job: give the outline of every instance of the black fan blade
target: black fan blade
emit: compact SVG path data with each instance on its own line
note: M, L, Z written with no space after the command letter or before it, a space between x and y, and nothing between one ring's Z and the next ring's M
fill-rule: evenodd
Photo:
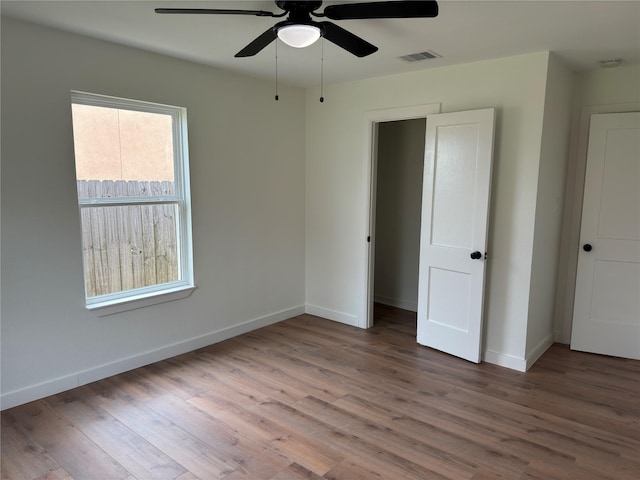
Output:
M255 10L245 10L223 9L201 9L193 8L195 9L183 8L156 8L154 12L161 14L205 14L228 15L247 15L267 17L278 17L283 16L287 13L281 14L275 14L269 11Z
M387 18L413 18L436 17L439 11L437 1L431 0L425 0L421 1L389 1L333 5L327 6L323 12L324 16L333 20L362 19Z
M337 25L330 22L318 22L323 26L324 32L323 37L340 47L359 57L363 57L371 54L377 51L377 47Z
M237 57L246 57L255 55L276 39L277 35L277 27L271 27L266 31L250 43L234 56Z

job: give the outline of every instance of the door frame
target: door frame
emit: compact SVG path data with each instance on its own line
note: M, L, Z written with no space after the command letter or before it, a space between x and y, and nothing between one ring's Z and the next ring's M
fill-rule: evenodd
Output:
M364 275L363 310L364 314L361 318L359 328L371 328L373 324L374 282L375 252L375 223L377 179L378 129L378 124L386 122L427 118L430 115L441 113L441 103L436 103L376 110L365 112L365 134L364 178L365 184L363 190L366 196L365 201L367 216L365 220L365 250Z
M559 278L558 287L563 290L557 292L557 298L564 300L557 303L555 317L562 319L562 331L556 331L556 340L566 344L570 344L572 328L578 260L580 245L580 234L587 159L590 123L592 114L619 113L624 113L640 111L640 102L630 102L632 103L591 106L581 107L577 130L574 134L577 138L572 147L574 153L570 155L567 167L567 179L565 184L564 217L569 219L563 227L563 232L560 249L560 263L558 271L565 275L564 279Z

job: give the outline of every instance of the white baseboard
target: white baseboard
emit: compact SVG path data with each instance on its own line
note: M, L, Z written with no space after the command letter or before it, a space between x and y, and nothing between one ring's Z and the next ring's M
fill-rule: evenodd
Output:
M535 347L527 354L526 358L522 358L488 350L483 353L483 360L489 363L508 368L522 372L526 372L542 355L554 342L553 334L551 334L546 337Z
M383 296L377 295L374 297L374 301L381 304L406 310L413 312L417 312L417 302L401 299Z
M483 361L496 365L504 367L522 372L526 372L527 367L527 363L525 359L510 355L489 350L485 350L483 353Z
M62 377L0 395L0 404L2 410L23 404L68 390L83 385L156 362L211 345L256 329L270 325L305 313L305 306L297 306L235 325L149 351Z
M532 351L527 354L526 359L526 370L528 370L544 353L554 342L554 335L550 334L541 341Z
M362 328L356 315L354 315L325 308L314 305L307 304L305 308L305 313L306 313L324 318L342 323L352 326Z

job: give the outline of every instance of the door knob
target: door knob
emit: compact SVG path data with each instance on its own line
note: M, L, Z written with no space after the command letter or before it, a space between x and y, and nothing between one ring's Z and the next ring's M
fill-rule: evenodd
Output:
M592 245L587 243L583 245L583 249L585 252L589 252L592 251Z
M481 252L479 251L475 251L470 254L470 258L476 260L476 259L480 259L482 256Z

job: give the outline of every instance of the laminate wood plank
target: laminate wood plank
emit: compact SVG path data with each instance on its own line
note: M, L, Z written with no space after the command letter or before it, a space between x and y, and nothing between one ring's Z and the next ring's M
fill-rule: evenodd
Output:
M399 366L403 366L402 370L407 372L407 382L415 385L419 388L429 387L431 382L437 380L444 381L453 387L476 389L484 389L497 379L501 382L508 378L516 385L523 380L521 375L513 375L514 372L488 365L470 363L458 358L420 346L405 348L390 349L377 355L377 363L386 363L390 368L398 370ZM359 352L356 347L355 352Z
M293 333L296 340L295 345L299 348L304 348L303 342L298 342L298 339L304 339L306 344L316 349L330 347L345 347L355 342L369 345L369 341L358 336L349 335L351 327L344 325L345 329L327 329L323 319L306 314L295 318L294 321L287 320L276 325L286 334L290 341Z
M82 401L82 395L76 391L72 391L49 400L55 411L92 439L94 443L135 477L146 479L162 479L171 480L186 472L186 469L127 427L122 424L102 409L94 405L90 405Z
M596 375L604 380L611 377L636 383L635 380L640 373L640 364L637 360L614 357L602 355L596 355L588 353L576 351L571 351L568 345L555 344L552 348L547 351L534 366L532 370L545 369L567 377L573 377L582 373Z
M33 479L60 468L60 466L42 446L29 437L22 423L18 422L11 413L2 415L1 430L2 460L0 464L1 475L3 480L12 480Z
M582 439L582 443L578 448L590 445L594 449L607 451L610 445L615 453L629 446L633 448L640 448L640 442L632 438L612 432L594 427L571 418L564 417L553 410L541 410L515 405L507 399L494 397L485 392L453 392L445 399L449 402L442 408L449 408L464 416L472 416L482 422L491 422L495 425L509 426L510 432L525 431L530 435L534 435L547 429L574 439Z
M333 342L330 346L339 348L344 347L348 347L355 344L368 345L380 345L377 339L381 333L380 331L371 335L371 330L364 330L351 326L335 322L327 323L326 319L308 314L304 314L280 323L283 327L292 328L296 337L299 330L321 336L325 339L330 340Z
M110 392L117 391L121 392L121 395L141 403L157 397L166 394L166 390L162 389L145 375L146 369L142 368L127 372L93 383L94 390L100 390L99 395L105 397L111 394Z
M185 360L182 356L175 361L182 362L182 369L189 369L188 378L196 378L198 383L206 386L194 391L185 391L181 386L179 396L184 399L190 398L195 393L206 391L216 384L232 384L239 388L243 384L248 395L255 395L261 397L268 395L283 398L291 396L295 399L302 398L307 394L296 390L288 385L277 382L273 379L265 379L254 373L251 368L241 368L242 360L232 356L231 352L225 355L221 355L217 352L211 353L206 349L201 349L198 354ZM148 374L144 368L134 372L128 372L129 377L125 383L121 381L116 384L120 390L125 391L138 398L144 397L146 401L171 392L176 393L170 382L154 382L157 373ZM163 384L163 389L157 384Z
M640 439L640 433L638 429L638 415L630 414L611 405L594 404L587 400L582 401L575 399L571 402L567 402L567 397L553 393L537 391L532 393L528 392L519 392L504 386L493 385L486 391L494 397L506 399L510 402L539 411L554 411L560 416L607 432L622 434L634 440Z
M413 415L400 415L396 412L388 409L382 404L366 401L350 395L345 397L334 403L335 406L357 417L386 427L410 439L424 443L427 448L442 452L441 455L453 458L460 457L472 462L476 468L490 468L496 463L501 464L501 469L509 472L515 479L527 467L528 461L505 451L500 443L508 437L484 430L480 433L467 422L463 422L459 425L449 419L442 421L437 417L430 416L424 421L418 419Z
M199 375L191 368L185 368L185 357L178 357L161 362L145 367L142 374L145 380L166 391L185 400L209 390L210 386L206 379Z
M34 480L74 480L64 469L60 468L53 471L48 472Z
M638 480L640 471L640 451L635 452L635 458L631 459L624 456L620 456L615 460L610 462L604 463L601 458L594 459L588 456L582 456L577 459L576 464L577 470L584 472L583 475L587 475L587 472L596 472L600 473L604 476L619 480Z
M445 428L451 432L459 431L466 426L468 438L473 438L478 431L480 435L490 435L485 438L486 445L498 445L500 450L522 459L535 458L536 449L547 458L547 449L563 461L567 458L588 458L594 465L599 464L602 469L619 461L619 450L628 446L622 444L615 446L620 439L613 438L604 432L591 429L586 433L576 429L577 425L556 418L552 415L533 411L529 412L511 411L508 403L497 402L482 396L474 401L457 404L452 395L442 399L432 399L425 401L418 399L409 399L399 404L395 410L410 415L418 412L421 419ZM454 394L466 399L473 394L467 392ZM556 421L562 421L562 428L553 427Z
M288 467L284 470L273 476L270 480L306 480L304 479L313 480L325 480L325 477L318 475L295 462Z
M614 385L607 376L603 376L603 381L592 385L593 373L577 372L571 375L555 375L551 376L541 367L537 369L535 365L524 377L529 389L536 389L536 391L551 394L561 391L563 396L577 400L584 400L586 395L590 402L597 405L609 402L611 398L615 398L615 405L609 406L624 412L635 412L637 407L636 401L640 391L640 386L636 382L618 377Z
M120 398L96 397L88 398L89 402L98 406L139 435L166 455L172 458L190 472L203 479L221 479L238 468L238 464L227 458L211 446L199 440L147 406L125 401Z
M448 478L471 478L475 467L475 463L471 459L454 456L448 452L434 445L429 445L423 442L409 438L397 431L352 415L347 412L319 399L309 397L297 403L298 410L310 415L311 413L334 428L343 431L348 431L361 437L366 437L371 445L389 452L417 465Z
M443 394L456 388L448 382L437 379L423 383L420 371L408 365L399 363L393 364L377 362L375 355L352 354L330 349L326 349L311 356L307 356L305 361L314 365L321 370L333 372L343 377L346 384L358 386L363 395L370 394L380 395L395 391L405 392L410 391L416 394L424 395ZM305 358L304 354L300 355L301 359ZM294 356L294 353L289 353L288 356Z
M455 435L459 435L469 440L490 446L501 445L507 440L513 438L531 438L531 430L528 424L510 419L508 415L494 415L488 416L474 415L471 407L466 412L464 408L450 408L450 396L441 398L430 398L426 399L404 398L396 404L394 411L398 414L414 417L419 421L427 423ZM395 396L396 401L401 397Z
M445 476L408 460L403 456L394 453L385 448L380 448L368 434L366 438L351 431L349 425L343 425L343 429L336 428L331 424L320 419L316 412L310 415L289 406L274 401L260 404L260 414L273 421L288 425L300 433L307 432L319 440L325 445L337 448L354 464L377 472L384 478L392 479L400 478L409 480L467 478L466 476L457 477ZM439 464L442 460L438 459L435 463Z
M492 470L479 469L473 476L471 480L511 480L511 475L509 474L506 475L496 469ZM560 480L555 478L548 478L545 480ZM519 477L518 475L518 480L520 480L523 478L521 474Z
M344 460L338 464L328 472L325 474L324 478L328 480L382 480L385 478L378 472L376 472L362 465L349 460Z
M446 409L470 420L486 424L490 428L507 433L511 436L523 440L519 443L506 444L502 447L520 456L537 458L536 450L544 447L576 458L575 465L588 463L594 471L610 471L621 463L626 463L625 469L634 472L629 478L637 478L640 473L640 445L632 439L588 426L542 411L522 408L502 399L497 399L475 392L453 393L438 408ZM629 460L623 462L621 455L627 451L630 455ZM417 404L416 409L420 410L424 408ZM521 442L533 442L529 445Z
M234 403L232 399L219 397L213 391L208 394L192 398L189 403L236 429L242 435L268 442L271 448L288 459L293 463L298 463L313 472L322 475L338 462L344 458L339 450L323 444L312 437L299 434L284 425L274 423L257 413L252 409L243 408Z
M174 479L177 480L201 480L191 472L187 472ZM230 477L228 475L225 479L225 480Z
M274 327L268 331L269 335L266 337L278 342L282 347L287 346L290 348L297 348L307 350L315 350L328 347L332 347L336 345L336 339L329 335L308 331L296 322L288 323L281 322L272 326ZM261 334L261 339L264 339L267 332L257 332ZM295 333L295 342L291 343L292 333Z
M302 434L305 430L326 444L339 448L349 459L368 466L375 471L379 472L384 478L404 478L412 480L433 479L448 479L457 478L464 479L469 477L463 475L456 477L442 474L409 460L403 455L398 455L385 446L380 447L379 443L371 440L369 436L364 437L350 428L350 424L342 424L340 428L336 428L332 421L327 422L323 420L317 411L310 415L289 406L274 401L260 404L260 415L275 421L285 422ZM438 458L433 462L438 465L442 464L442 459Z
M280 380L274 376L266 376L252 368L244 366L234 358L209 358L205 352L202 356L206 362L199 363L197 367L205 370L209 369L209 365L215 365L216 370L220 372L215 380L230 386L232 388L245 389L253 395L257 397L263 394L270 398L278 399L286 403L294 403L308 395L307 393L288 384Z
M236 345L244 349L244 353L257 354L271 350L283 351L291 348L291 338L284 338L276 332L270 329L266 330L260 330L252 331L240 337L236 337L231 341ZM296 343L301 344L299 343L296 338Z
M300 352L290 351L286 353L276 352L268 352L269 359L273 358L282 363L295 365L299 374L299 378L315 385L323 385L327 387L322 391L334 393L330 396L316 395L312 390L308 394L324 398L328 401L340 398L349 392L363 395L380 394L386 391L385 384L381 384L379 379L367 378L363 373L346 375L344 366L333 363L319 361L320 355L306 355Z
M550 393L546 392L533 382L528 382L524 379L531 378L529 374L521 374L522 380L519 382L513 382L509 377L502 379L495 377L492 380L492 385L488 385L483 391L495 398L503 398L508 395L514 395L520 392L524 398L531 399L542 396L550 395ZM568 383L555 380L551 380L556 384L551 388L555 388L556 392L562 391L562 398L566 400L567 398L571 399L572 395L570 387L563 387ZM612 395L607 401L607 405L612 405L619 404L619 400ZM581 392L577 401L584 401L581 399L589 397L585 392ZM637 407L635 410L631 409L632 412L631 419L637 419ZM573 402L571 408L576 408L581 411L580 406ZM610 410L618 407L604 406L604 408ZM500 392L496 392L497 388L502 388ZM471 389L468 391L478 391L478 389ZM503 387L497 387L493 385L501 385ZM615 398L614 402L610 401Z
M315 377L309 375L309 366L302 363L291 362L285 359L263 352L260 356L256 356L253 352L251 355L235 354L234 358L242 361L245 367L250 368L268 378L273 378L309 395L313 395L331 401L335 400L345 394L348 391L339 386L333 385L329 382L319 383ZM305 371L298 367L307 367Z
M119 463L109 456L88 437L67 420L53 410L51 406L43 399L11 410L9 414L18 422L22 424L26 435L30 441L41 445L58 464L75 479L82 479L99 477L113 479L124 479L131 475Z
M253 437L243 435L235 428L230 427L225 423L201 410L189 403L165 396L149 403L148 406L206 444L212 446L224 457L232 460L241 467L237 469L248 474L265 477L276 473L289 465L291 461L273 449L269 448L269 444L258 441Z
M627 447L626 449L622 450L620 454L619 469L625 471L629 471L637 473L640 473L640 447Z
M540 387L544 388L561 379L579 385L588 385L598 378L598 382L594 387L601 389L613 388L614 390L632 394L640 394L640 385L638 385L637 378L640 373L640 361L571 351L566 346L562 345L554 345L527 373L527 377L541 376Z
M248 408L254 406L268 398L267 394L257 389L238 382L234 382L231 378L225 376L216 380L216 387L202 394L206 396L214 395L219 398L227 399L239 406Z
M227 476L226 476L224 480L259 480L265 478L264 473L258 476L252 474L243 468L241 467L235 471Z

